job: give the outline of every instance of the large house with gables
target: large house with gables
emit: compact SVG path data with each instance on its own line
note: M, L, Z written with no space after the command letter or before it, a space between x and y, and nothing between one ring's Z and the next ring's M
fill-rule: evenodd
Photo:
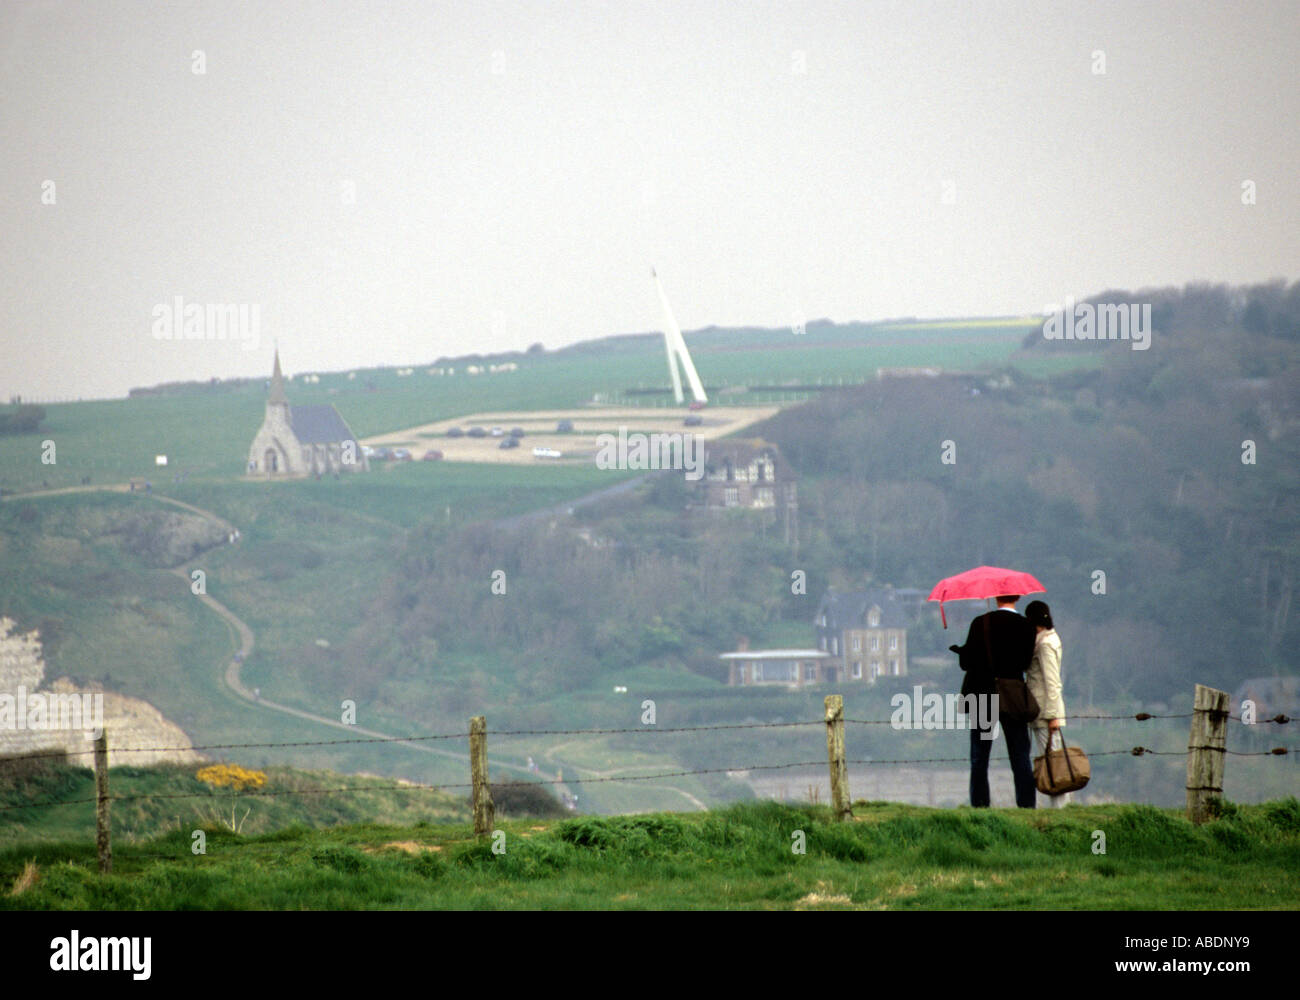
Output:
M873 683L881 676L907 676L907 629L919 606L920 591L885 588L843 593L828 589L819 604L814 621L816 648L797 649L750 650L744 639L737 650L719 655L728 668L729 686L780 685L797 688L818 683Z
M705 468L702 483L702 498L704 506L713 509L741 508L783 511L797 506L795 476L775 445L759 440L720 439L705 442Z
M907 629L911 615L909 599L891 588L880 588L840 594L829 588L822 598L816 614L817 647L842 662L844 679L873 681L880 676L905 676L907 672Z

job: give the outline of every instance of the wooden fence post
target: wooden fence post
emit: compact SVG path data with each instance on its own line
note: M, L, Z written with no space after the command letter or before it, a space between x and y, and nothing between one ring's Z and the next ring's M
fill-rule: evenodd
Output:
M824 698L828 757L830 771L831 805L836 821L843 821L852 815L851 811L845 754L843 703L841 695L828 695Z
M101 874L109 874L111 870L111 835L107 731L101 731L94 744L94 756L96 791L96 843L100 870Z
M470 750L474 831L476 835L486 835L492 832L494 820L494 809L488 781L488 772L485 715L471 718L469 738Z
M1188 750L1186 791L1188 817L1193 823L1200 824L1211 818L1210 801L1223 793L1227 719L1229 714L1229 693L1196 683Z

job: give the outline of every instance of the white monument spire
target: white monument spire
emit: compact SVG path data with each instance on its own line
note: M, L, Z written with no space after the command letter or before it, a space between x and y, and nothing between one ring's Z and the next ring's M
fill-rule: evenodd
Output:
M664 313L665 321L665 346L675 399L679 404L685 401L677 365L680 362L695 402L701 405L706 404L708 400L701 382L669 304L661 282L653 266L652 273Z

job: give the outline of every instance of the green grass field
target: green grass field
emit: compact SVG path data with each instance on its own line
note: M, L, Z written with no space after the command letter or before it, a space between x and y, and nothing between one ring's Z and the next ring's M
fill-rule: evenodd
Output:
M46 419L36 433L0 436L0 489L17 491L77 485L87 475L95 483L121 482L132 476L146 477L159 488L181 475L188 481L237 478L243 471L249 444L264 415L265 385L257 381L242 385L222 383L124 399L48 404ZM291 382L287 393L294 404L333 403L358 436L364 437L491 408L522 411L582 406L597 395L622 404L654 406L663 399L622 395L630 388L669 385L661 343L648 339L589 345L537 357L521 357L518 371L476 375L430 376L422 364L410 376L398 376L395 368L321 374L319 383ZM1023 318L880 324L815 325L798 337L787 330L708 330L691 335L692 354L707 386L727 388L753 384L861 382L875 378L878 367L938 366L948 370L991 368L1011 363L1030 325ZM793 398L791 393L715 394L715 405L763 403ZM1029 358L1030 366L1092 364L1093 358ZM310 358L283 358L287 371L309 372ZM54 462L43 461L46 440L55 443ZM165 469L154 466L158 454L169 456Z
M1293 798L1257 806L1225 806L1223 817L1196 828L1175 812L1140 805L1073 807L1058 811L936 810L885 803L854 803L854 821L834 824L826 808L756 803L705 813L498 822L495 836L476 840L464 824L340 826L323 831L297 827L262 836L236 836L213 825L207 835L207 854L193 856L188 829L115 850L113 875L102 877L96 871L92 842L17 844L0 851L0 909L806 909L1294 909L1300 906L1300 802Z

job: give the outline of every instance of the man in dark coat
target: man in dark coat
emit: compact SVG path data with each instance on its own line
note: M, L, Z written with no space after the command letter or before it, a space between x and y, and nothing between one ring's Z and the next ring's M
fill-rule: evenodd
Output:
M997 596L997 609L975 618L971 624L965 645L949 647L959 655L960 667L966 672L960 694L987 697L996 694L995 677L1023 679L1034 654L1036 628L1014 609L1020 595ZM992 739L996 734L995 726L1000 725L1005 735L1014 779L1017 806L1025 808L1036 807L1036 788L1030 761L1030 735L1027 723L1001 718L982 727L973 724L970 730L971 763L970 796L972 807L987 807L990 803L988 766ZM990 719L991 712L980 712L976 718Z

